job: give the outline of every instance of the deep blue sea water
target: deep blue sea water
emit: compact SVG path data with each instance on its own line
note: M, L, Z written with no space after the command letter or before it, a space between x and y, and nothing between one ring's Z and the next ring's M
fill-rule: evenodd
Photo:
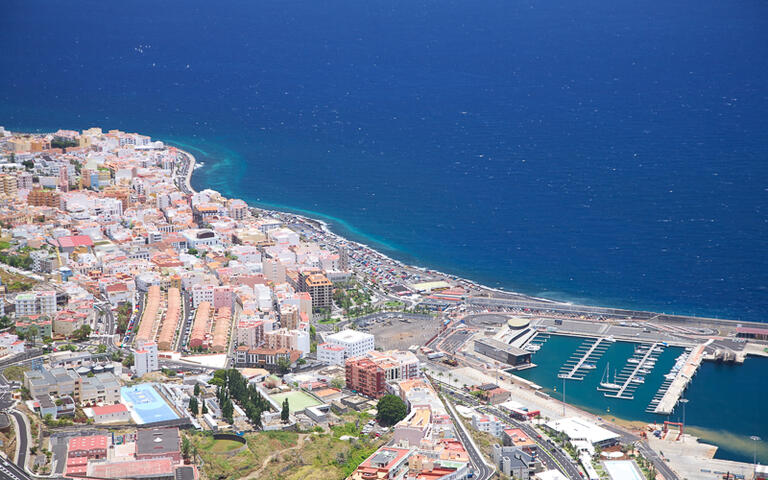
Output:
M195 187L209 186L246 200L329 215L338 229L401 258L456 273L495 286L566 300L763 321L768 311L768 40L768 4L760 0L603 1L385 0L134 1L118 6L111 2L12 1L5 3L1 18L0 124L13 129L44 130L98 126L136 131L190 146L207 165L193 178Z

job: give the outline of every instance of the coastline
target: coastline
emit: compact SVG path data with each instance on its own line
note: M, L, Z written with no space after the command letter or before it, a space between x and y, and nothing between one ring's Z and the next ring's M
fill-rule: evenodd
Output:
M498 295L500 299L513 297L541 308L575 307L579 305L549 299L536 297L516 292L497 289L461 277L425 267L406 263L388 256L370 245L347 238L340 234L333 231L331 224L321 219L313 218L307 215L248 204L251 211L258 212L274 216L287 223L291 222L300 223L320 231L337 245L342 246L353 245L364 250L367 255L377 256L381 259L404 268L408 268L452 279L465 281L480 290L489 293L489 296ZM639 434L648 423L641 420L634 420L610 414L604 415L591 411L582 405L567 404L567 408L572 412L610 424L622 430ZM183 184L189 193L197 193L191 184L192 175L196 165L196 159L190 152L176 147L178 151L187 157ZM657 314L653 312L642 312L648 313L655 317L704 320L723 325L745 324L754 323L761 326L760 322L747 322L701 317L693 317ZM623 309L615 309L611 307L596 307L586 306L586 308L610 311L618 311ZM705 441L695 438L695 443L712 445ZM556 398L550 397L551 402L560 403ZM715 446L710 457L714 456L717 446Z
M249 205L252 210L256 210L272 214L279 214L288 215L301 220L306 223L313 225L327 235L332 237L337 241L355 245L361 248L369 250L395 264L404 267L426 271L433 272L440 276L461 278L461 277L418 265L407 264L399 260L393 258L377 250L373 247L364 243L349 239L333 231L329 223L323 220L292 212L287 212ZM569 305L567 303L549 299L531 296L522 293L495 288L480 284L468 279L463 278L461 279L481 289L504 295L513 295L523 297L536 302ZM191 185L191 181L192 175L195 169L196 159L189 151L177 147L173 147L179 152L187 157L187 164L184 179L184 185L188 192L192 194L197 193Z
M693 321L730 326L741 324L759 326L764 326L764 322L748 321L689 315L668 314L650 310L639 310L623 307L582 304L535 296L519 292L492 287L464 277L424 266L406 263L383 253L375 247L357 240L353 240L333 231L331 224L325 220L292 211L287 206L285 210L249 204L249 208L253 211L260 212L281 218L285 216L315 228L342 245L350 245L363 250L368 254L399 267L420 271L469 285L479 291L478 295L467 294L469 299L489 299L501 301L518 301L534 308L559 308L587 310L597 314L618 313L640 319L661 318L671 321ZM189 166L184 175L184 188L191 194L197 193L190 183L197 163L196 158L186 149L172 145L172 141L167 144L174 147L178 152L187 157Z

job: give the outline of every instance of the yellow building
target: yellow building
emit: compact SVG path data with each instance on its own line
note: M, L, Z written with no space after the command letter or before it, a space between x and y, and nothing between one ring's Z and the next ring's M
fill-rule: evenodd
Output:
M5 174L0 174L0 193L1 193L10 197L16 197L18 189L17 186L17 181L16 177L11 175Z
M31 147L29 139L21 137L16 137L9 140L8 139L8 143L12 148L13 153L28 152L31 150Z

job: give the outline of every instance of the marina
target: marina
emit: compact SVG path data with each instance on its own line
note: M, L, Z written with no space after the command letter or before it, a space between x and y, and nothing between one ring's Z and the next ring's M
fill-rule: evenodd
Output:
M610 343L604 338L599 338L596 340L587 340L581 345L570 359L565 363L558 374L558 378L572 380L583 380L584 376L596 368L596 363L609 347Z
M745 383L745 378L759 378L768 364L768 358L750 357L742 364L702 360L710 358L703 354L702 359L686 358L678 370L676 367L681 356L687 353L692 357L697 350L697 346L668 345L662 353L656 352L657 358L654 366L649 373L639 375L644 377L644 383L632 383L634 399L618 398L595 394L608 373L608 384L613 382L625 365L638 366L626 360L636 357L636 348L641 345L652 345L651 342L638 343L619 340L611 344L596 365L596 374L587 376L581 381L567 383L567 401L603 418L646 422L683 421L683 409L677 402L683 395L690 402L686 414L686 432L694 432L697 437L718 447L716 458L744 461L751 461L753 455L744 453L754 447L748 436L767 429L768 425L760 407L760 395L765 391L762 382ZM588 337L546 333L549 337L534 356L537 367L513 373L542 387L542 393L561 399L562 380L558 376L561 367ZM674 370L682 372L685 365L688 372L695 369L696 378L683 389L668 391L677 373L670 375ZM721 412L737 409L744 414L730 419L725 437ZM656 410L665 394L672 411ZM758 457L768 461L768 449L758 448ZM617 378L616 387L603 393L616 392L625 383ZM711 347L701 346L699 352Z
M655 407L653 413L664 415L668 415L672 413L680 398L697 371L703 359L703 354L707 344L702 344L692 349L692 350L687 356L682 366L677 371L675 376Z
M634 355L628 359L626 365L619 374L615 376L614 385L608 386L601 384L597 389L604 392L604 396L609 397L630 400L634 399L634 392L638 384L645 383L645 377L640 373L650 373L655 365L657 359L660 353L657 349L661 344L656 343L649 345L642 345L635 348Z

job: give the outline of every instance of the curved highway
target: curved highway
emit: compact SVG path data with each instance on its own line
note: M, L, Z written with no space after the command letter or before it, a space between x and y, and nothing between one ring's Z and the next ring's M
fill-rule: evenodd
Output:
M463 424L457 416L453 406L450 401L446 401L447 409L456 427L456 432L468 453L475 475L478 480L487 480L494 474L495 469L486 464L485 460L471 439Z

